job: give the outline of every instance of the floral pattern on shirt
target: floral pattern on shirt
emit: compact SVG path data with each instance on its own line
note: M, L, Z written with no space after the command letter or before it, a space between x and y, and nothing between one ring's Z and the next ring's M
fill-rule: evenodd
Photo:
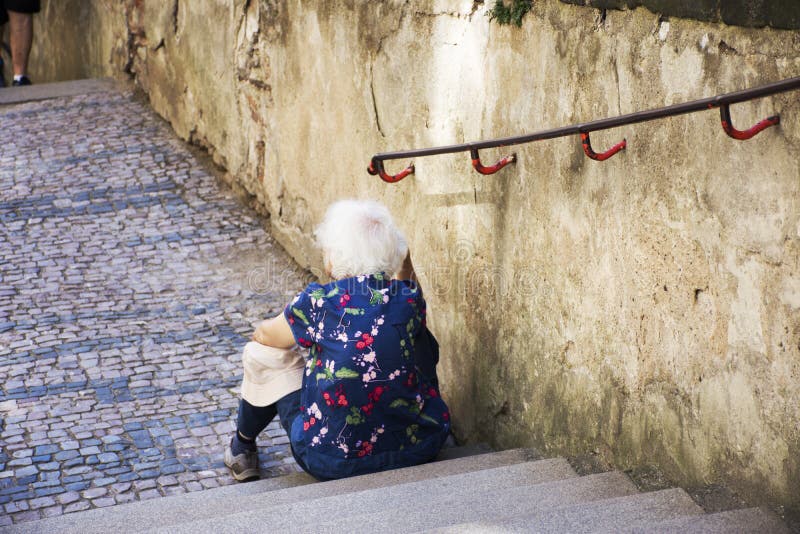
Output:
M435 384L426 382L415 367L414 352L415 339L425 326L426 303L417 285L409 281L392 280L380 273L339 280L323 286L313 282L287 306L284 312L298 344L309 349L302 389L302 424L304 444L322 454L347 459L357 459L383 452L411 451L428 437L436 438L449 432L449 414Z

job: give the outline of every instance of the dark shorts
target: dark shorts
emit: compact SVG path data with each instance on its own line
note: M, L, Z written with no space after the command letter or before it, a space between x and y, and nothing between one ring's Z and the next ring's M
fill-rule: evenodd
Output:
M8 15L7 11L12 11L20 13L38 13L40 10L40 0L0 0L0 25L1 25L8 21Z

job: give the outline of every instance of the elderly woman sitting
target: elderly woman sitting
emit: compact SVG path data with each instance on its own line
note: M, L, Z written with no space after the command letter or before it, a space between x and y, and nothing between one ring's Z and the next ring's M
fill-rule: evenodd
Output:
M225 452L225 463L238 481L258 477L257 436L278 413L296 460L304 470L322 481L424 463L435 458L450 431L448 408L440 397L435 372L436 344L425 327L426 305L415 277L405 239L393 223L387 208L370 201L341 201L332 205L316 234L324 255L326 272L334 280L326 285L313 283L295 297L278 316L260 323L243 355L244 378L236 432ZM291 348L296 344L306 349L302 355Z

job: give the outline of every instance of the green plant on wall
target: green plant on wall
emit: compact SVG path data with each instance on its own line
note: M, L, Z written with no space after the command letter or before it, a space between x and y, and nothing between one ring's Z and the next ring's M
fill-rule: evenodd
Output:
M501 25L513 23L519 28L522 23L522 19L532 8L533 0L511 0L510 6L505 4L504 0L496 0L494 6L489 10L488 15L491 21L495 21Z

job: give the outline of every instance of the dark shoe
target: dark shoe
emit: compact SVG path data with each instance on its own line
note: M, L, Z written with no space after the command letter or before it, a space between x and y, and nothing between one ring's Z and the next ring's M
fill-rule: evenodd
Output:
M238 481L244 481L259 478L258 459L258 453L256 449L246 451L238 455L234 456L230 444L226 446L224 457L224 463L230 470L234 478Z
M26 76L23 76L18 80L15 79L12 83L12 86L28 86L32 85L32 83L30 79Z

